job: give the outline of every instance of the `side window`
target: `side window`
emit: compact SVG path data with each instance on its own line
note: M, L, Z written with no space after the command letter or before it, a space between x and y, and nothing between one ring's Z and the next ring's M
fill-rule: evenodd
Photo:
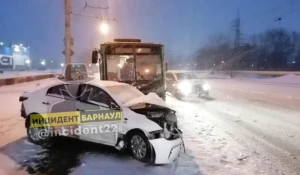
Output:
M75 98L79 95L77 94L78 92L79 84L69 84L65 86L67 91L65 92L68 92L64 95L63 93L64 96L72 97L70 98Z
M80 90L81 88L81 95L80 99L82 102L86 102L91 103L98 104L101 106L105 107L109 107L111 106L111 102L114 102L114 100L103 90L101 88L90 85L81 85Z
M49 88L46 94L48 96L56 97L60 98L69 99L75 99L77 95L78 87L80 85L74 84L67 84L69 85L61 84L63 85L59 85Z
M63 85L57 85L59 86L54 86L48 89L47 93L45 94L48 96L60 97L63 98L62 94L62 90L65 90L65 86Z

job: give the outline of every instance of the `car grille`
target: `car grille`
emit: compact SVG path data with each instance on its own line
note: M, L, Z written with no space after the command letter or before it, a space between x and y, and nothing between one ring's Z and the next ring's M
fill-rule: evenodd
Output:
M197 93L202 91L202 85L198 84L200 85L194 85L193 88L193 93L196 93L197 95Z

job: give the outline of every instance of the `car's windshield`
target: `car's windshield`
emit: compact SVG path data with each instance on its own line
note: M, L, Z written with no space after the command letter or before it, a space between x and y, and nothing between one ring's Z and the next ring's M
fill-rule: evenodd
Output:
M144 80L154 80L161 79L162 77L162 67L161 60L159 55L137 55L136 58L136 66L134 63L134 56L132 55L108 55L107 58L107 68L108 80L121 81L125 81Z
M85 64L74 64L69 66L71 66L71 72L79 72L86 73L87 72L87 68Z
M134 87L130 85L119 85L115 86L110 86L106 87L115 97L123 103L126 103L131 100L139 97L144 96L144 94Z
M109 55L105 58L107 58L107 72L108 80L119 81L134 81L135 79L136 74L135 73L134 56L132 55Z
M176 75L179 81L180 80L186 80L197 79L197 78L194 74L188 73L176 73Z
M159 55L137 55L136 58L136 68L137 80L150 80L161 79L162 77L162 68L161 59Z

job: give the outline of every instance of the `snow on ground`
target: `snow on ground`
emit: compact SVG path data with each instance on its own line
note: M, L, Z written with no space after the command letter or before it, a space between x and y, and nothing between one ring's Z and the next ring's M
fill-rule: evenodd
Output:
M212 89L211 93L212 99L199 106L203 113L210 116L205 118L215 124L219 123L218 128L222 128L222 130L230 135L237 141L246 147L248 151L253 150L249 159L257 159L256 161L262 160L263 166L261 170L271 166L276 167L266 169L266 174L281 174L282 171L286 174L300 174L299 160L300 154L300 149L298 145L300 144L300 138L298 133L300 133L300 86L295 84L291 85L286 80L293 79L292 83L297 83L298 77L288 75L282 77L259 80L242 79L218 79L208 80L212 85ZM264 83L272 80L272 83Z
M206 119L212 116L208 113L200 108L201 104L197 104L189 102L182 102L175 99L168 99L173 106L177 109L178 113L179 127L183 130L185 143L187 149L189 153L194 156L203 174L259 174L259 170L255 165L257 163L249 163L249 160L247 160L248 152L245 148L227 134L220 130L217 125L213 122Z
M204 80L212 85L211 98L207 100L192 99L188 98L182 102L174 99L169 101L177 111L179 115L179 124L185 130L184 135L187 147L191 150L204 174L300 174L300 137L298 133L300 133L300 87L298 84L299 77L291 75L286 76L266 79L244 79L238 78L232 79L220 76ZM207 78L207 74L203 74L199 76Z
M297 145L299 145L299 139L297 135L300 132L298 123L292 124L290 120L284 121L282 114L284 112L275 112L263 107L255 106L250 103L237 103L230 100L218 102L212 101L204 102L200 100L196 103L197 99L183 103L179 102L174 103L179 114L179 124L184 130L184 136L188 150L192 150L192 154L195 158L202 169L203 174L283 174L294 174L299 173L299 150ZM297 117L300 113L291 113L291 117Z
M233 80L242 81L245 83L251 83L269 85L275 86L279 86L288 87L286 86L292 87L296 87L300 88L300 76L298 76L294 74L288 74L288 75L276 77L267 77L261 76L258 78L251 78L253 79L246 78L242 78L238 77L233 79Z
M213 92L223 92L227 98L243 99L248 101L264 103L264 104L275 105L287 108L287 109L298 110L300 102L300 81L298 76L295 77L290 75L280 77L275 78L255 79L242 79L238 78L228 79L220 79L206 80L213 85L212 86ZM221 94L216 94L217 97ZM220 97L223 98L223 95Z
M0 175L3 170L9 174L23 174L25 168L33 169L42 166L50 162L64 162L60 167L53 170L57 174L58 169L69 169L74 174L96 174L100 171L110 174L180 174L237 175L268 174L272 175L287 174L300 174L300 118L300 97L299 89L296 85L291 86L287 83L279 86L275 83L264 84L265 80L257 80L223 79L221 77L207 80L211 85L211 98L206 100L191 98L180 101L168 96L167 101L173 108L177 110L179 126L183 133L187 154L181 153L179 161L173 164L161 166L152 166L138 162L130 157L105 148L100 149L97 145L79 142L67 141L63 147L49 149L43 148L30 144L25 137L24 119L19 115L20 104L17 100L21 93L25 90L53 83L53 79L44 80L17 85L0 87L0 97L6 101L0 101L1 108L0 121L0 161L7 164L0 164ZM49 159L43 152L57 156Z

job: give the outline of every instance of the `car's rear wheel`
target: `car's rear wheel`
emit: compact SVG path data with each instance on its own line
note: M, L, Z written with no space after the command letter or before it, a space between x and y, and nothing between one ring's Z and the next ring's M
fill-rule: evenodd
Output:
M40 145L47 143L50 139L50 133L48 128L40 127L34 128L28 127L27 130L27 134L29 141L35 144Z
M129 138L129 150L132 156L136 159L142 162L150 162L151 154L151 146L149 142L147 137L141 132L134 132Z

